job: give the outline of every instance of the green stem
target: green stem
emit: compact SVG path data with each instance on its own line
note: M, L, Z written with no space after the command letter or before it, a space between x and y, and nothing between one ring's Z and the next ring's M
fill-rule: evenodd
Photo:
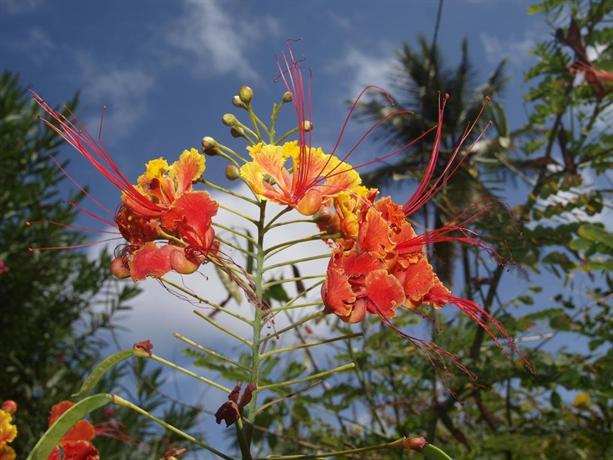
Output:
M258 225L258 222L250 217L240 212L219 203L218 206L222 209L229 212L250 222L255 225Z
M122 407L124 407L134 411L152 420L168 430L173 432L178 435L203 448L223 459L228 460L234 460L229 456L206 444L193 436L177 428L163 420L155 416L138 406L116 395L113 395L113 403Z
M280 455L272 455L265 457L259 457L254 460L295 460L318 459L332 457L336 457L344 455L348 455L378 450L394 448L401 448L406 438L400 438L400 439L390 442L366 447L342 450L334 451L325 453L311 454Z
M321 240L322 236L326 235L328 234L324 232L312 235L304 237L271 246L264 251L266 258L268 258L274 255L283 250L288 248L300 243Z
M349 370L355 368L355 363L348 363L332 369L320 372L304 377L287 381L265 385L259 388L260 391L269 390L300 383L306 382L317 379L320 379L329 375Z
M280 211L265 225L264 230L264 231L268 231L274 223L277 220L285 214L292 210L293 208L289 206L287 206Z
M200 302L209 306L217 310L225 313L247 324L251 324L251 321L243 316L206 299L200 296L188 289L163 277L159 277L160 281L171 286L176 289Z
M216 358L229 363L235 366L245 370L250 371L249 368L230 358L229 358L218 352L202 345L194 341L179 333L175 332L174 337L183 342L195 348Z
M315 342L311 342L304 344L297 345L279 348L277 348L266 353L261 354L260 359L262 361L275 354L308 348L334 342L341 340L345 340L354 338L362 336L363 334L362 332L346 335L322 340Z
M278 280L274 280L264 284L264 288L269 288L273 286L279 285L291 282L306 280L313 279L319 279L326 278L327 274L320 274L318 275L306 275L298 277L283 278Z
M327 253L328 254L323 254L319 255L306 257L287 261L274 264L266 267L265 271L289 265L295 265L303 262L322 259L330 258L331 254Z
M291 129L274 141L274 144L279 144L292 135L298 132L299 131L299 127L297 127Z
M305 323L312 320L321 318L321 317L325 316L325 313L320 311L306 316L303 318L282 329L275 332L261 339L261 342L264 343L271 339L271 338L275 338L288 331L292 330Z
M297 223L314 223L313 219L303 218L299 218L301 219L295 219L287 221L275 223L274 225L270 225L268 229L269 230L276 228L281 226L294 224Z
M247 233L241 232L231 227L228 227L222 224L216 223L214 222L212 225L217 228L219 228L227 231L237 236L241 237L254 244L255 244L255 240L249 235Z
M217 142L217 147L223 151L231 155L232 155L239 160L243 162L247 162L246 161L242 156L232 149L222 144L218 143ZM226 158L225 155L224 158Z
M240 194L232 191L226 188L222 187L207 180L202 179L200 182L208 187L209 187L224 193L235 197L247 202L257 205L258 203L257 201Z
M165 365L185 374L194 378L200 381L216 388L222 391L228 395L232 390L216 382L199 375L192 371L156 355L150 354L148 358Z
M236 339L245 345L250 346L250 342L241 336L234 332L228 329L217 322L213 320L206 315L194 309L195 314L209 323L218 329L230 336Z
M236 422L237 437L239 442L239 446L244 460L252 460L252 456L250 450L249 442L247 440L244 429L243 424L242 418L239 416Z
M255 257L255 254L254 254L246 249L243 248L238 245L234 244L223 238L222 238L218 235L216 235L216 237L220 242L229 247L230 247L243 254L250 257Z

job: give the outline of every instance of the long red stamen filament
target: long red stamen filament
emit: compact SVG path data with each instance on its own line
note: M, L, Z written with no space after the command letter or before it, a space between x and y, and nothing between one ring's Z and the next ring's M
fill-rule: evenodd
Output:
M120 233L116 231L111 231L99 229L96 228L72 224L68 224L52 220L39 220L37 221L27 221L26 224L27 226L41 224L47 224L52 225L57 227L66 228L77 231L83 231L93 233L102 233L107 234L120 235Z
M77 209L81 212L94 219L109 226L117 228L117 224L114 222L104 218L86 209L77 203L73 201L68 201L67 204Z
M384 316L378 305L374 304L378 314L384 325L393 330L401 336L409 340L419 350L423 353L431 364L436 367L437 362L442 363L443 369L446 369L445 359L449 360L454 366L466 375L473 381L477 381L477 376L461 362L456 355L433 343L415 337L405 333L392 323L388 318Z
M57 112L36 93L32 91L34 101L60 125L58 126L48 120L43 120L45 124L53 130L80 153L103 175L120 190L154 214L159 212L163 209L149 200L136 190L129 180L125 177L102 144L94 140L85 128L81 126L77 118L73 117L75 121L74 123L65 116ZM107 163L105 167L101 162Z
M113 216L114 214L109 208L104 205L86 190L72 175L68 173L58 160L54 156L49 157L58 168L74 185L78 187L80 191L84 193L89 199L101 209L109 214Z
M57 250L76 249L94 246L94 245L103 243L122 239L122 237L111 238L91 241L86 243L70 245L65 245L42 247L29 247L28 250L30 252L36 252L53 250Z

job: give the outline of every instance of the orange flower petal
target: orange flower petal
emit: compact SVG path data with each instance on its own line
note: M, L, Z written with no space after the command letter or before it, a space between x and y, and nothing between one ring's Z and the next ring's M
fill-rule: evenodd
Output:
M402 271L402 275L398 277L403 278L403 284L405 293L414 304L419 303L424 297L435 286L435 275L431 266L424 257L416 263L410 265Z
M48 458L48 460L100 460L99 452L90 442L84 441L72 441L61 444L61 447L56 447L52 452Z
M199 153L196 149L193 148L189 150L184 150L177 161L170 167L170 177L174 179L176 183L176 189L178 194L182 194L191 191L193 181L197 180L203 173L205 169L205 156Z
M167 244L159 247L153 242L148 242L132 253L129 259L129 265L131 277L134 281L138 281L150 276L157 278L161 277L172 269L170 256L172 252L180 249Z
M206 251L208 250L212 242L212 217L217 213L218 207L217 202L211 199L206 191L198 191L186 193L175 201L170 210L162 215L162 226L169 231L177 233L180 237L190 245Z
M342 319L348 318L351 314L356 300L356 297L346 275L339 269L332 266L329 267L326 280L322 287L321 294L327 312L334 313Z
M365 278L365 285L367 298L373 305L369 305L369 312L388 318L394 316L394 311L397 306L405 302L405 296L402 286L396 277L390 274L384 269L370 272Z
M363 250L372 252L378 256L383 257L394 248L390 233L390 227L387 221L383 218L379 212L372 208L367 211L364 221L360 225L358 240L359 247Z

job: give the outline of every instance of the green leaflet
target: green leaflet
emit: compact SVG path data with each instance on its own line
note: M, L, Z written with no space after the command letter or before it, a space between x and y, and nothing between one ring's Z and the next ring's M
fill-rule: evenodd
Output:
M72 395L73 398L80 399L86 394L92 391L103 376L110 368L135 355L132 349L127 349L115 353L102 360L94 369L84 382L78 392Z
M604 227L592 224L584 224L579 227L577 234L584 239L595 242L601 243L605 245L610 248L613 248L613 234L607 231Z
M91 412L112 402L112 395L101 393L83 399L77 403L58 418L54 424L50 427L40 439L28 456L26 460L46 460L53 450L58 444L65 433L77 422L86 416Z
M427 460L454 460L440 449L435 446L431 444L429 444L421 450L421 452Z

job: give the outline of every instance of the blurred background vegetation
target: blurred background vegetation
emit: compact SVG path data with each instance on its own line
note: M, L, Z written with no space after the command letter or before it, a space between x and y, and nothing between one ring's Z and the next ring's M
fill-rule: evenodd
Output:
M527 356L535 370L531 373L487 341L483 331L464 318L423 311L431 320L432 341L454 353L478 375L478 384L451 369L437 369L402 338L376 320L362 324L365 340L337 347L329 359L359 364L349 379L338 379L312 395L300 392L257 417L255 435L261 445L280 453L295 453L298 445L306 450L364 446L410 435L424 435L458 459L613 459L613 364L611 316L613 235L597 216L611 216L611 182L607 176L612 160L613 49L612 1L546 0L530 8L551 26L550 33L533 47L539 62L525 74L526 125L515 131L508 130L503 107L496 100L510 76L501 61L487 81L476 81L467 43L459 44L459 64L453 68L442 62L435 34L400 46L395 72L390 76L394 97L416 116L386 121L379 142L400 146L436 123L439 94L452 95L446 113L441 167L488 95L492 100L476 129L486 131L446 189L418 217L421 228L437 228L474 203L489 203L490 209L473 227L508 263L502 266L475 248L446 244L433 247L430 257L445 282L483 306L524 342ZM3 216L0 226L0 284L2 345L0 382L1 398L19 401L17 451L26 452L44 430L50 406L74 393L113 335L139 288L110 279L108 253L95 260L80 251L28 252L28 246L79 245L87 238L74 224L76 209L58 196L64 175L48 157L58 157L58 139L38 123L38 113L17 76L5 71L0 80L0 206ZM198 435L200 409L177 404L158 392L164 377L141 364L121 367L106 377L108 386L121 386L130 379L139 383L132 400ZM117 411L96 415L98 424L113 419L131 439L125 444L110 441L97 443L103 458L158 458L174 441L134 415ZM426 137L415 154L368 172L368 183L391 190L416 183L432 149ZM556 281L548 305L536 307L533 296L502 287L519 275L529 282L547 271ZM284 362L272 360L267 372L291 379L319 365L310 353ZM362 120L377 120L388 115L384 102L374 98L359 106ZM196 357L195 364L224 372L223 365ZM358 458L402 458L406 453L391 451ZM399 316L398 326L413 324L414 316ZM537 294L545 288L534 281L528 291ZM84 194L78 190L70 199L78 203ZM338 332L349 332L344 324L335 324ZM287 298L277 291L270 301ZM32 224L51 220L62 225Z

